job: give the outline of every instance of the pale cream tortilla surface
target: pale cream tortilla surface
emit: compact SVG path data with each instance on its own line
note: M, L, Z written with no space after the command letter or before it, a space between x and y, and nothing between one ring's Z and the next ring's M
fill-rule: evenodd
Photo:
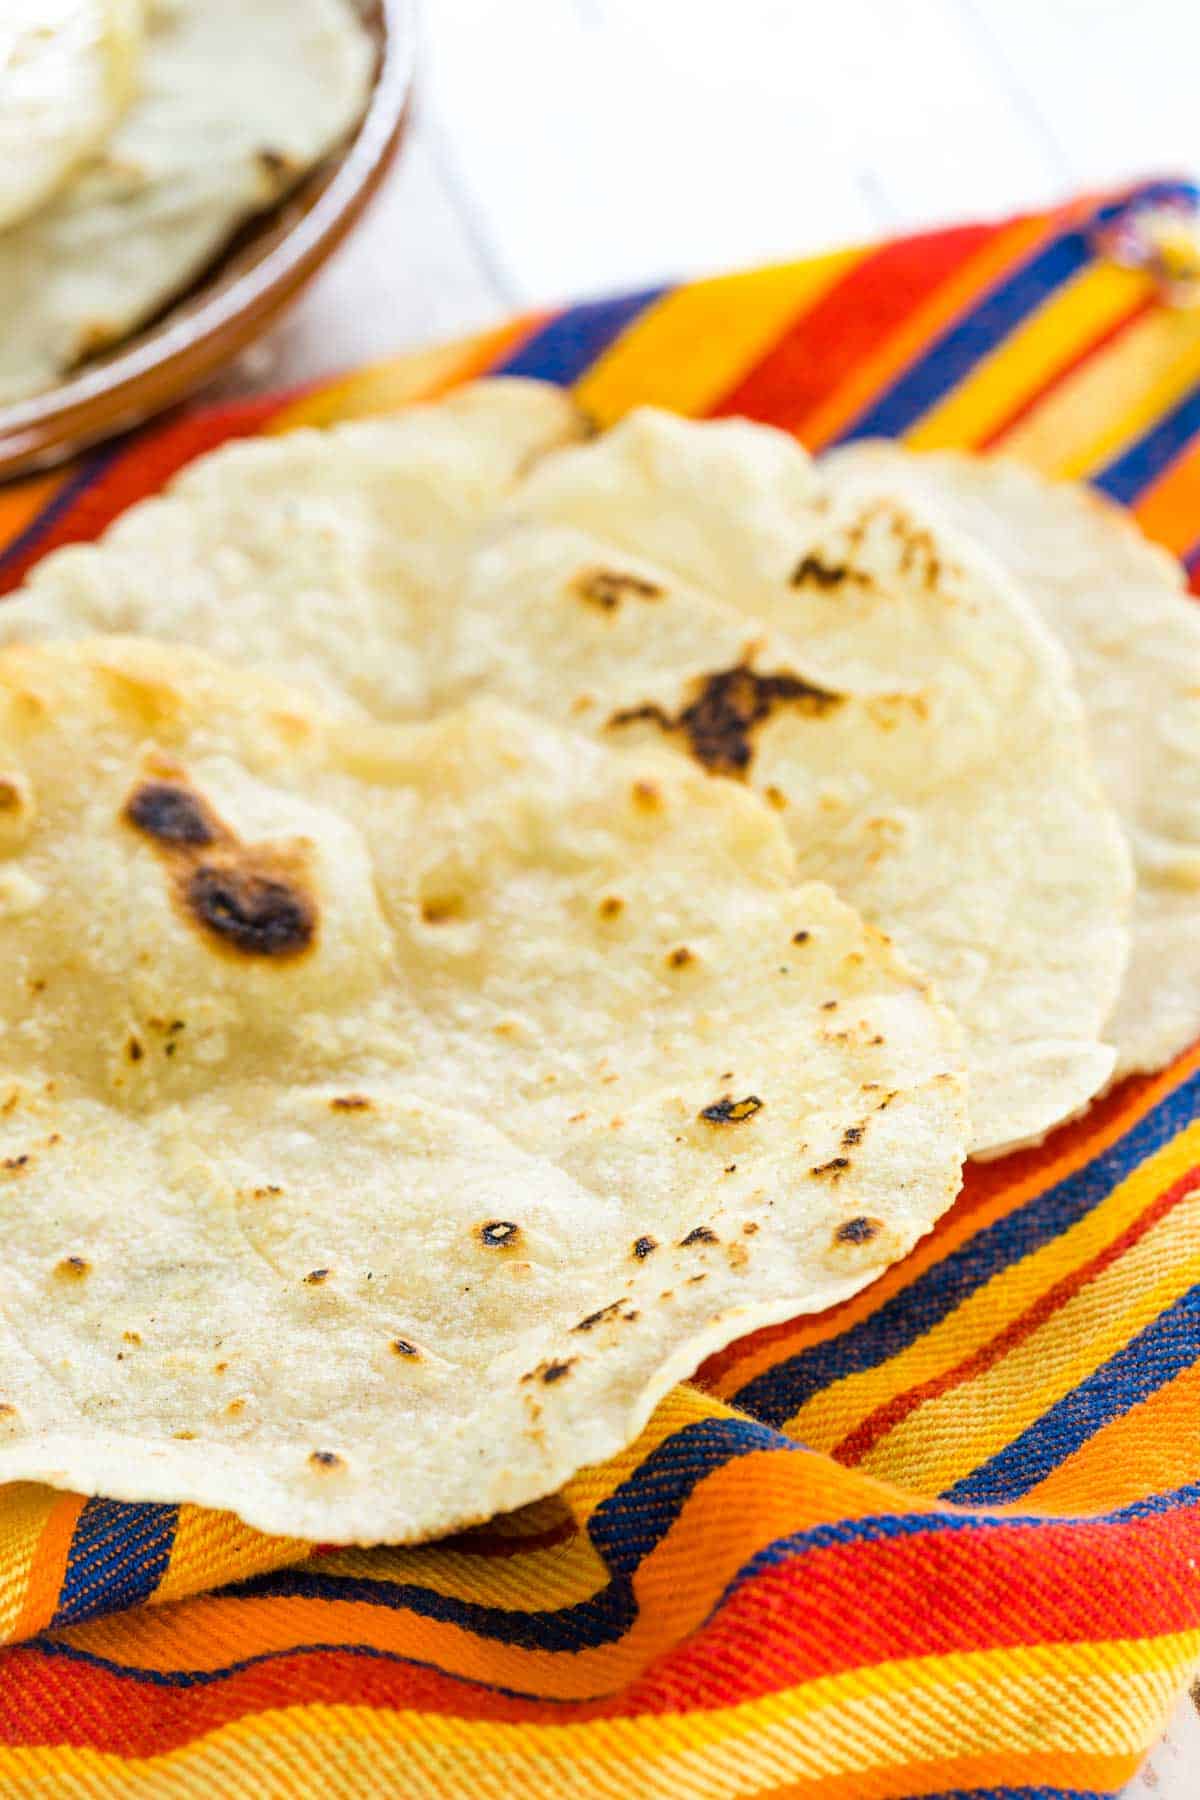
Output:
M642 408L592 443L544 461L505 507L514 529L480 554L440 666L458 665L463 692L475 681L607 736L660 735L718 773L751 781L781 804L804 874L828 880L936 980L967 1031L975 1151L991 1153L1036 1139L1085 1105L1110 1077L1116 1055L1104 1033L1126 963L1132 879L1127 848L1092 767L1083 712L1064 651L988 553L911 506L839 496L786 435L742 420L701 425Z
M805 873L830 879L941 983L969 1032L976 1150L995 1150L1036 1137L1081 1106L1110 1077L1114 1054L1101 1037L1128 952L1129 858L1090 769L1081 712L1063 653L990 564L896 513L835 512L805 454L785 435L739 421L701 427L647 411L582 449L535 455L580 433L568 403L555 389L485 385L394 419L230 447L189 468L164 497L130 510L101 542L49 557L23 594L0 609L0 636L10 641L91 630L153 630L286 675L383 717L418 716L487 688L617 743L639 732L694 751L696 733L662 729L706 695L697 719L716 740L698 759L715 774L749 779L784 805ZM496 542L475 550L462 533L497 506ZM636 544L645 544L644 594L620 584ZM468 480L483 446L501 449L487 481ZM563 515L592 532L573 546L550 528ZM829 690L831 703L787 692L789 682ZM588 570L617 578L583 591Z
M1129 514L1083 485L1054 482L1008 459L949 453L917 455L887 444L849 446L826 461L834 483L913 497L985 546L1011 571L1071 656L1087 714L1097 768L1130 840L1137 874L1131 963L1107 1032L1118 1049L1116 1075L1159 1069L1200 1035L1200 609L1187 592L1185 573L1177 560L1145 537Z
M458 389L438 404L414 406L391 416L235 443L186 467L165 493L129 509L98 545L69 546L37 565L22 593L0 606L0 644L104 632L145 633L190 644L310 687L328 707L356 706L382 717L416 716L428 710L430 646L471 535L539 456L586 435L587 422L566 393L545 383L496 378Z
M0 338L0 403L44 389L85 357L115 345L184 289L220 251L241 222L279 199L347 134L366 105L373 63L372 43L350 0L155 0L149 10L137 93L102 151L50 202L0 235L0 294L4 295L5 329Z
M142 0L6 0L0 15L0 233L45 204L87 158L102 151L137 88L142 42Z
M904 1252L954 1197L967 1135L959 1032L949 1014L883 939L821 885L796 885L794 853L768 807L655 746L621 755L491 702L413 728L318 716L302 694L180 649L110 639L5 651L0 660L0 1214L6 1280L0 1326L0 1480L35 1480L130 1500L192 1501L230 1509L264 1530L339 1541L418 1540L537 1497L633 1438L659 1395L709 1352L756 1325L839 1301Z

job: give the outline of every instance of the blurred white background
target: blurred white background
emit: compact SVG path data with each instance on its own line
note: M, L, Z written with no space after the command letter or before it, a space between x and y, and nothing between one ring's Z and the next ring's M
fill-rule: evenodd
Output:
M774 258L940 221L1036 206L1078 188L1147 173L1200 170L1200 0L423 0L421 73L414 122L402 161L362 229L275 337L254 376L291 382L479 325L532 305Z
M772 259L939 222L1038 206L1075 190L1153 173L1200 173L1200 0L424 0L419 89L403 157L361 229L289 317L239 371L239 387L296 383L398 350L480 327L530 306ZM1130 1791L1160 1800L1200 1800L1200 1718L1186 1703L1168 1740Z

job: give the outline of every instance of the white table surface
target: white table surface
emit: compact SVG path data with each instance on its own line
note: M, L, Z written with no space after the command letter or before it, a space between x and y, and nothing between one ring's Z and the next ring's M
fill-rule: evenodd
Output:
M1200 172L1200 0L425 0L419 99L404 156L357 234L269 339L245 359L230 384L243 389L305 381L356 363L483 326L530 305L797 254L882 233L1044 203L1077 188L1149 173ZM1200 1690L1129 1792L1140 1800L1200 1800Z

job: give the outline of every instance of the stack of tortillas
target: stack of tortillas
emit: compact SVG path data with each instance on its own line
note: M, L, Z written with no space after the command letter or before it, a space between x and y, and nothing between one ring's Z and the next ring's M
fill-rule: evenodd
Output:
M964 1158L1037 1140L1127 1071L1158 1067L1200 1030L1200 629L1175 568L1113 511L1003 465L862 452L817 468L790 438L746 423L694 424L644 410L595 439L558 389L495 381L391 418L237 444L198 462L91 545L54 554L0 613L0 1198L8 1283L0 1360L0 1479L39 1479L122 1497L229 1504L264 1529L338 1540L420 1539L535 1497L632 1439L667 1386L752 1326L832 1304L901 1256L955 1197Z
M0 291L6 324L0 342L0 404L42 390L85 358L115 345L188 287L249 216L273 204L346 136L365 106L373 63L372 45L353 0L6 0L0 24Z

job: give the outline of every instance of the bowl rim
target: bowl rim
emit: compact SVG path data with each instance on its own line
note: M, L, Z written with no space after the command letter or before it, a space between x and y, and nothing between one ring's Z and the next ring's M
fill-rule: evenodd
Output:
M337 159L324 188L268 250L226 282L219 281L220 261L212 265L218 284L206 295L202 275L195 298L175 318L170 305L159 324L146 327L147 335L35 395L0 407L0 480L60 460L100 438L113 436L179 397L237 354L254 335L254 322L261 317L264 326L318 266L352 224L382 178L403 131L411 91L418 38L416 0L378 0L380 58L367 108ZM248 327L227 354L213 342L241 324ZM176 382L170 376L184 358L189 365ZM71 432L71 416L80 413L78 437ZM144 382L148 386L142 400L131 391ZM101 424L97 408L112 412Z

